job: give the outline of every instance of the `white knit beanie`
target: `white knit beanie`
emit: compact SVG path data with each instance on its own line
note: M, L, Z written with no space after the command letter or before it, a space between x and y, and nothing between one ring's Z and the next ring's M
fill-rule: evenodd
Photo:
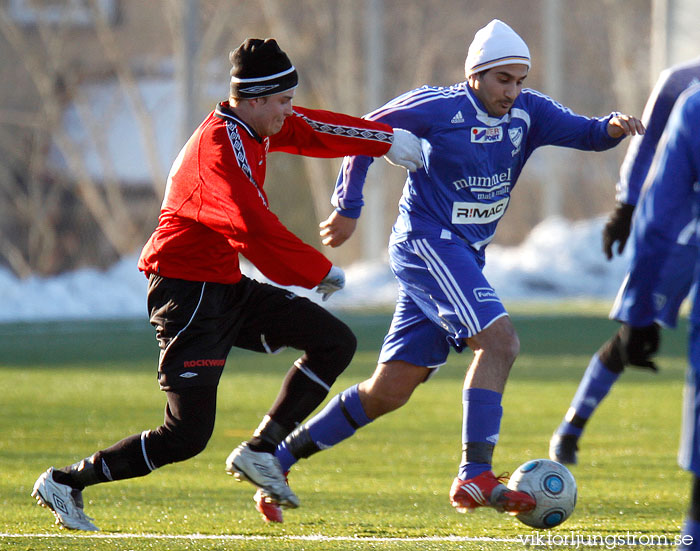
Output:
M522 38L509 26L498 19L494 19L489 24L477 31L472 42L469 47L465 65L465 73L467 77L475 73L490 69L494 67L510 64L523 64L530 68L530 55L528 47Z

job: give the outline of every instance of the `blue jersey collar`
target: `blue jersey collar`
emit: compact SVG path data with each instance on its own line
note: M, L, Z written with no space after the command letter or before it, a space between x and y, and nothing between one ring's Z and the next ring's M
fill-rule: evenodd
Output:
M496 126L503 123L509 123L511 119L510 111L500 118L490 116L483 106L481 102L475 94L468 82L467 81L465 87L467 91L466 95L472 104L476 112L476 118L482 123L488 126Z

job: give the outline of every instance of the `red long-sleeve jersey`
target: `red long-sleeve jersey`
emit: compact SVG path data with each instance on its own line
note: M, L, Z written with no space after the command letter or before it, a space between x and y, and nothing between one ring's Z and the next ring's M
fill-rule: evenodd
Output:
M172 278L222 283L235 283L240 280L239 253L243 255L271 280L281 285L294 285L311 288L318 284L331 268L331 263L325 256L290 232L269 208L264 188L267 151L280 151L314 157L341 157L347 155L382 156L388 151L393 140L393 129L388 125L332 112L295 107L293 116L287 117L280 132L270 137L260 137L223 102L202 123L180 152L170 171L157 228L143 248L137 267L146 274L153 273Z

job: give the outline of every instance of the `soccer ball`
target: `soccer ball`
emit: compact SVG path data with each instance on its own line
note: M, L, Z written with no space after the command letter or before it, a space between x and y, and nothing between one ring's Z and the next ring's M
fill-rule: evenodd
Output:
M577 496L577 484L572 474L563 464L547 459L536 459L521 465L510 478L507 487L511 489L526 493L533 497L537 503L534 510L518 514L517 518L525 524L535 528L552 528L564 522L572 513L575 507Z

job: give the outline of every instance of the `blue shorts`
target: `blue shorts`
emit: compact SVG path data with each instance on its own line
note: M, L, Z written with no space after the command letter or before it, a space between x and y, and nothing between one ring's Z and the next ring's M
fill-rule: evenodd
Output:
M694 278L694 268L698 253L698 248L694 245L676 244L672 249L661 273L659 282L654 293L654 299L657 309L655 320L665 328L675 328L677 324L678 313L684 300L688 295Z
M451 346L460 352L464 347L464 340L481 332L497 319L508 315L499 298L482 273L482 264L466 243L456 239L424 238L394 243L389 248L391 269L399 283L399 294L392 322L379 356L379 362L384 363L391 360L402 360L419 366L437 367L445 363Z
M700 477L700 326L694 323L690 326L689 343L689 366L686 373L686 381L683 396L683 411L680 448L678 455L678 462L681 467Z
M698 250L695 244L688 244L676 243L671 250L660 274L656 288L653 294L655 310L655 321L665 328L676 328L678 315L683 302L690 292L693 281ZM627 288L628 278L625 277L609 315L610 319L623 320L629 319L629 309L635 305L620 299Z

